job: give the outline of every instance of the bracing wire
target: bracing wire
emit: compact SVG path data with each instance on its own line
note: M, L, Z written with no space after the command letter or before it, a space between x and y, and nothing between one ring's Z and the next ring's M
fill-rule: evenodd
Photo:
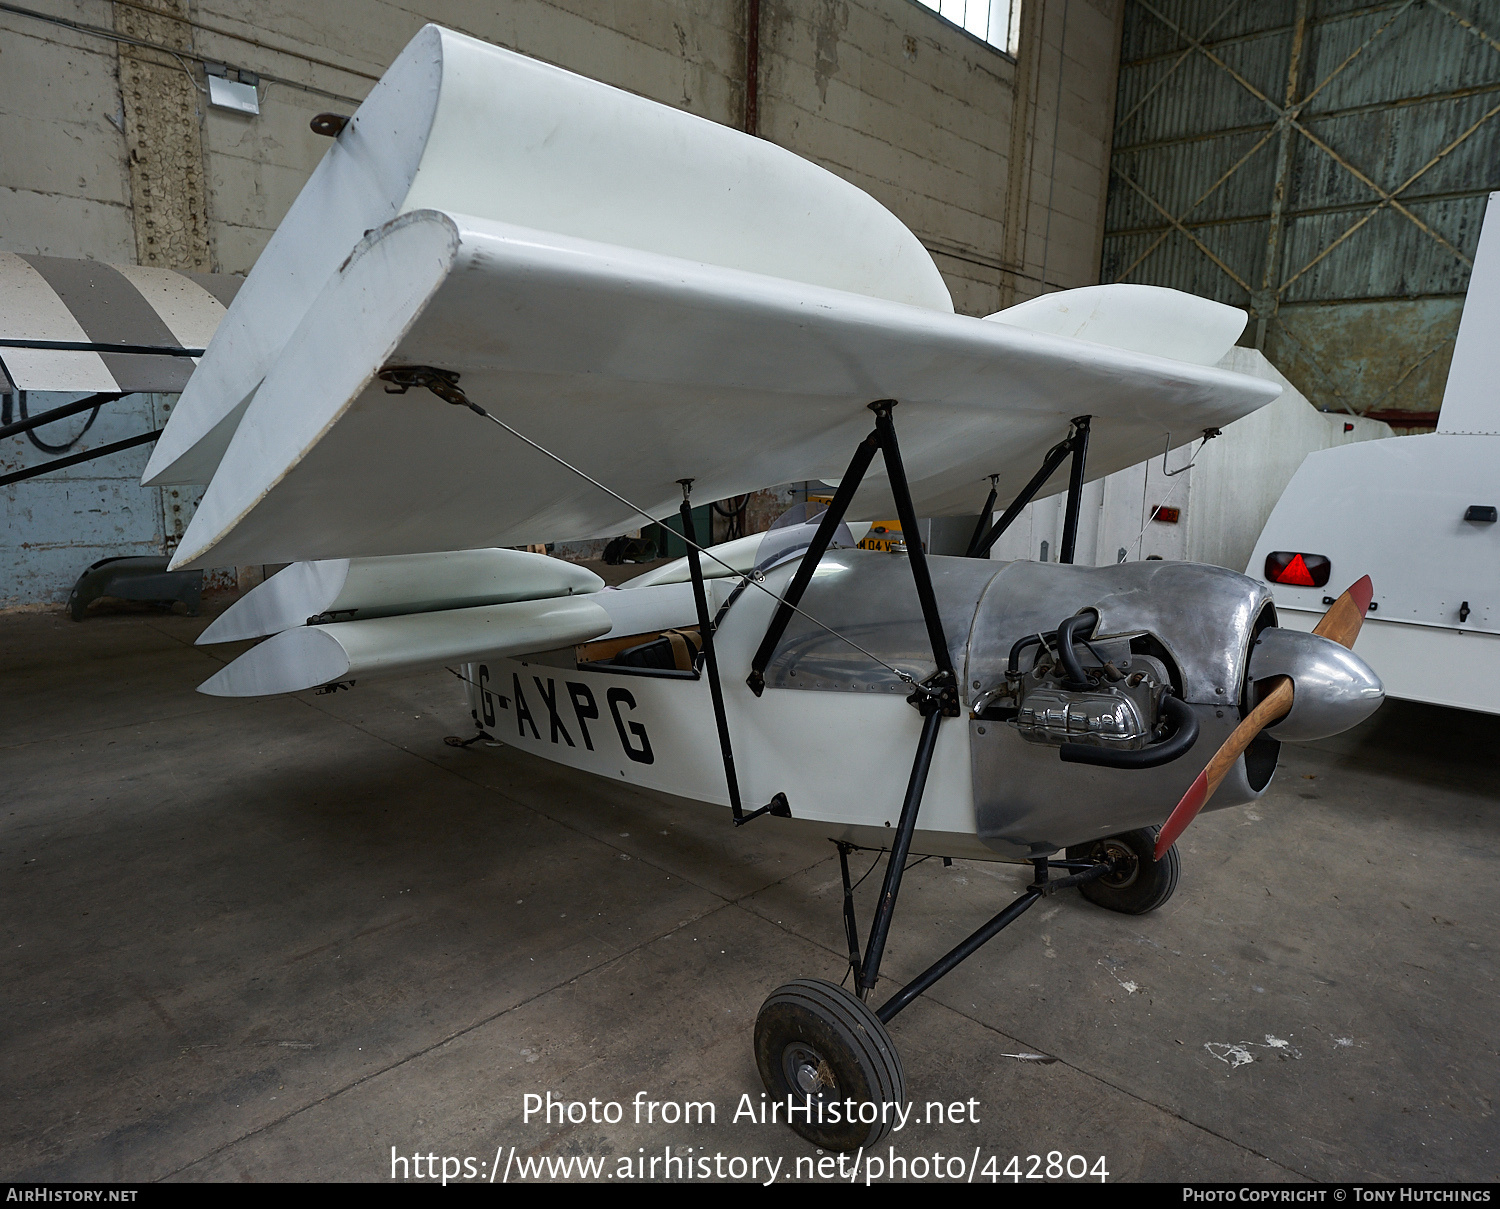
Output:
M1143 538L1151 523L1159 512L1167 507L1180 484L1184 480L1179 479L1173 483L1162 503L1151 509L1140 532L1132 542L1137 545L1137 554L1138 560L1143 548ZM1149 464L1143 487L1143 513L1146 509L1145 496L1149 489ZM1197 456L1197 452L1189 458L1189 465L1171 474L1181 474L1183 470L1190 469L1193 461ZM1199 445L1198 453L1201 453L1210 437L1205 434Z
M915 690L930 696L934 694L916 681L913 676L882 659L847 636L833 629L795 605L789 603L761 583L754 572L747 575L725 562L699 543L683 537L684 542L698 552L779 602L836 639L845 643L892 673ZM463 402L473 411L497 425L516 438L626 506L639 516L656 523L651 513L538 443L464 396ZM449 387L457 393L457 387Z

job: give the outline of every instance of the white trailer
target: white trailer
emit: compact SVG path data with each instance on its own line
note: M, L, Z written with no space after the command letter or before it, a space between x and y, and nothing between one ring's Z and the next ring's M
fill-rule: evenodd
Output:
M1245 570L1271 584L1282 626L1309 630L1323 610L1322 601L1365 573L1372 577L1375 594L1358 649L1384 682L1388 695L1494 713L1500 712L1500 405L1496 392L1500 362L1500 193L1491 193L1436 432L1311 454L1299 469L1265 525Z

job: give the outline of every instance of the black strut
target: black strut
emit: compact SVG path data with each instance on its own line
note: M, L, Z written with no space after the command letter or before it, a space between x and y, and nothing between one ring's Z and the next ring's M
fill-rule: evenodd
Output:
M985 535L993 514L993 509L998 496L998 474L990 476L991 488L986 501L979 514L976 525L965 553L965 557L974 557Z
M1116 867L1113 861L1103 861L1061 878L1048 881L1048 870L1054 867L1071 867L1074 863L1034 859L1035 879L1027 889L996 915L890 998L875 1013L883 1023L888 1023L918 997L1023 914L1040 899L1110 874Z
M957 699L953 668L918 527L917 520L891 415L894 401L884 400L870 405L876 416L876 434L883 454L889 481L903 533L906 537L907 553L936 668L933 682L952 695L952 702L945 702L945 711L954 717L957 713Z
M833 534L878 449L882 453L897 514L907 541L907 555L937 670L906 699L923 715L923 725L864 959L856 962L857 932L847 926L859 994L866 999L878 979L879 970L942 719L960 714L958 687L936 599L891 413L897 401L886 399L869 404L876 417L874 430L859 446L829 508L821 516L818 529L770 623L753 660L747 683L758 697L764 689L764 671Z
M0 425L0 438L8 437L90 409L98 409L102 404L126 397L118 393L97 393L80 400L54 408L35 415L26 416L18 420ZM10 403L6 394L5 410L8 418Z
M1090 430L1091 416L1086 415L1075 418L1072 422L1074 428L1070 439L1072 447L1072 461L1062 537L1058 559L1059 563L1073 564L1081 505L1081 500Z
M944 717L942 710L934 707L925 717L917 751L893 842L858 981L860 998L867 998L878 979L880 966L898 895L923 793L928 776L939 727Z
M1013 922L1043 896L1036 888L1029 888L988 922L951 950L879 1008L876 1013L883 1023L887 1023L919 996Z
M713 622L709 615L696 535L691 510L689 491L692 479L679 480L683 488L680 516L687 549L687 557L699 624L702 647L723 762L730 804L736 824L740 824L744 818L715 651Z
M852 848L850 844L841 841L837 843L839 854L841 875L843 888L843 915L849 954L850 968L854 977L856 988L860 985L862 966L857 921L849 872L848 855Z
M1081 424L1082 428L1082 446L1086 452L1089 416L1075 418L1070 434L1047 452L1040 469L1009 505L999 520L970 546L969 556L987 558L992 547L1031 501L1069 455L1074 455L1074 463L1070 477L1070 503L1076 493L1081 498L1083 462L1077 450ZM1079 484L1079 494L1071 491L1071 480L1076 477ZM1076 514L1073 519L1076 537Z
M890 484L903 532L907 535L908 557L938 671L909 699L923 715L924 721L870 934L857 985L861 998L867 998L878 981L881 962L936 745L939 729L944 717L958 715L958 689L925 554L917 530L915 512L891 415L891 401L872 404Z
M0 476L0 486L6 486L60 469L92 460L154 441L161 436L162 430L154 430L78 453L71 454Z
M913 578L936 666L930 688L919 689L909 700L916 706L925 697L941 697L945 714L958 716L957 686L926 559L918 532L916 516L891 415L896 400L880 400L869 405L876 416L875 428L857 449L831 503L821 515L818 528L776 610L754 656L747 683L757 697L764 691L764 673L784 632L877 450L882 453L901 528L908 537L907 548Z
M753 658L747 684L758 698L764 690L764 671L810 581L870 464L879 445L878 430L870 433L858 446L829 506L821 515L814 537L781 601Z
M763 815L792 818L788 801L784 793L778 792L767 805L746 813L742 806L719 674L714 641L717 621L709 616L704 580L702 575L699 551L689 498L691 479L679 480L685 491L680 513L701 636L705 670L708 679L734 825L739 827ZM720 612L721 617L748 581L742 581Z

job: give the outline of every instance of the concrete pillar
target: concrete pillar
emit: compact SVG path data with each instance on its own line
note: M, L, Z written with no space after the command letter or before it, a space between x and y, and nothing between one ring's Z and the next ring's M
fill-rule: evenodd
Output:
M1022 2L1016 49L1016 68L1013 78L1010 141L1008 154L1002 262L1004 266L1000 289L1000 304L1002 309L1030 297L1034 291L1018 289L1021 284L1017 274L1025 272L1025 233L1030 203L1033 146L1032 129L1035 113L1035 91L1038 81L1038 60L1041 50L1042 4Z
M193 62L153 48L158 46L191 52L192 30L188 20L189 0L134 0L113 5L116 32L152 45L118 44L119 71L138 264L202 272L211 271L201 119L202 102Z

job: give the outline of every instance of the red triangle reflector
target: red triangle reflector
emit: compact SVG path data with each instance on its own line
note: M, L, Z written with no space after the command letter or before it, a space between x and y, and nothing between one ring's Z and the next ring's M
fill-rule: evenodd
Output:
M1302 554L1298 553L1276 577L1276 581L1283 584L1309 587L1316 586L1314 579L1304 559Z

